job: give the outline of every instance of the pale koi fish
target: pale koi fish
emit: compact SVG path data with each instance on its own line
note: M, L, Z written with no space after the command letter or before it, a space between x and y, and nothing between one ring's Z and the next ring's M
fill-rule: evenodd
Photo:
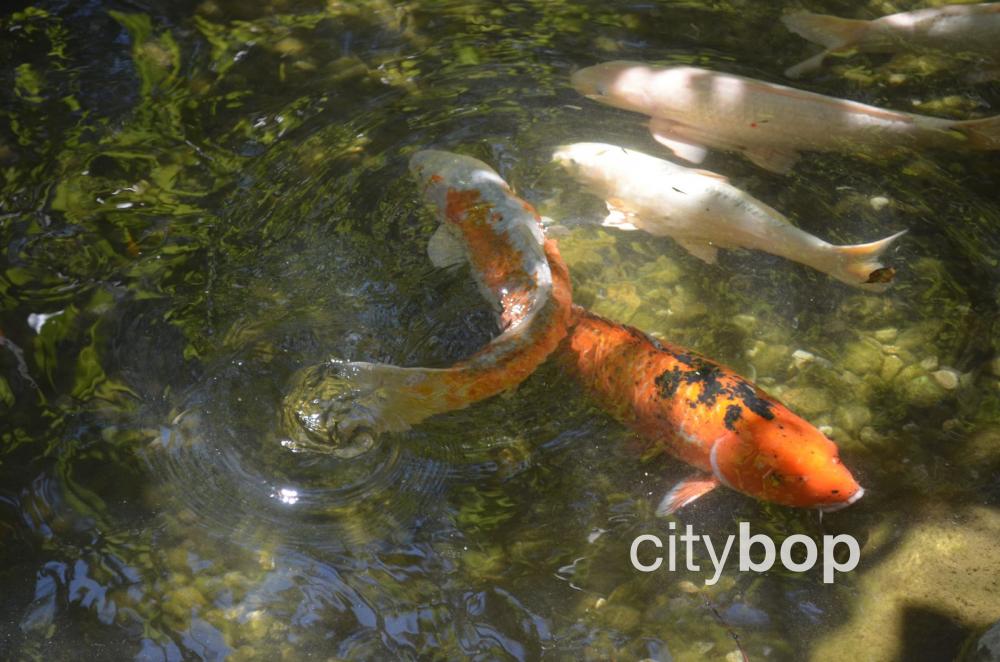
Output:
M885 290L895 271L879 262L880 257L904 231L871 243L846 246L833 245L795 227L779 212L729 183L724 176L709 171L687 168L637 151L602 143L579 143L559 147L552 158L594 193L605 199L610 213L603 225L626 230L642 230L655 235L671 237L692 254L709 263L715 263L718 248L749 248L765 251L809 266L852 286L872 290Z
M740 152L757 165L778 173L788 172L804 149L816 151L888 153L901 148L939 148L981 150L1000 150L1000 116L964 121L949 120L885 109L710 70L684 66L657 67L635 62L613 61L582 69L572 74L572 84L582 95L605 104L649 115L651 135L680 158L700 164L709 148Z
M557 355L603 409L639 434L647 442L700 471L677 484L661 501L656 513L662 516L673 512L721 485L755 498L789 506L835 511L857 502L865 492L839 458L838 447L811 424L797 416L766 393L728 368L686 349L657 341L636 329L609 321L574 305L576 322Z
M331 361L298 371L282 407L288 438L281 443L290 449L332 453L347 458L370 450L379 434L404 430L434 414L460 409L520 384L554 350L565 335L570 317L571 293L568 272L554 241L544 239L539 216L532 206L516 196L496 172L478 159L442 151L428 150L417 152L410 161L410 170L426 198L437 208L441 223L427 250L437 266L466 260L484 297L498 308L502 333L471 357L446 368L401 367L380 363Z
M789 13L781 18L785 26L791 31L810 41L824 46L825 50L786 70L786 76L794 78L819 68L828 55L852 52L888 53L937 50L952 54L966 53L993 68L1000 64L1000 3L950 5L893 14L873 20L858 20L804 12Z

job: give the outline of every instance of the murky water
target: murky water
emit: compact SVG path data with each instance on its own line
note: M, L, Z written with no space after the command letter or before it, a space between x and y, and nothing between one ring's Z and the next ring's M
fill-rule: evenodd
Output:
M640 117L583 100L567 84L572 69L611 58L693 63L769 80L816 49L783 30L778 6L737 1L656 3L560 2L95 2L38 2L3 15L0 231L5 249L0 268L0 657L7 659L156 659L776 659L951 659L1000 617L1000 325L1000 205L995 154L913 153L884 162L840 156L810 156L789 176L770 175L735 155L713 153L706 163L824 239L853 244L910 229L889 258L899 272L885 295L862 294L797 264L759 253L725 252L716 267L700 263L669 240L597 228L603 206L548 162L554 145L585 140L616 142L656 153ZM488 162L556 224L579 304L729 363L833 436L869 494L854 507L828 516L767 505L721 489L681 511L675 521L722 540L742 521L777 537L850 533L863 544L860 567L824 585L821 571L740 573L733 558L715 586L707 554L698 569L640 574L628 564L628 546L639 533L668 533L654 505L689 470L665 456L645 457L629 433L591 405L551 361L514 392L427 422L355 460L290 453L278 444L278 406L292 371L330 357L411 365L446 365L473 352L495 333L492 316L463 269L433 270L424 249L436 222L405 172L410 153L431 146L471 154ZM997 83L969 83L942 58L861 56L839 61L799 85L822 93L951 117L994 115L1000 106ZM831 2L810 9L870 17L912 8L908 3Z

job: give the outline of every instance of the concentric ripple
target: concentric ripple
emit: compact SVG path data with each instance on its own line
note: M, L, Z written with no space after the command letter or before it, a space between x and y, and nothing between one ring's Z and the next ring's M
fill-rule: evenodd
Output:
M410 451L397 439L389 439L369 452L350 458L314 453L292 453L281 447L275 404L256 399L248 408L242 400L251 394L239 382L216 377L189 394L184 406L145 449L145 457L167 494L195 516L189 520L217 535L228 537L238 544L256 545L277 539L286 545L336 551L376 541L405 537L417 515L427 510L442 491L448 467L442 462L424 459Z

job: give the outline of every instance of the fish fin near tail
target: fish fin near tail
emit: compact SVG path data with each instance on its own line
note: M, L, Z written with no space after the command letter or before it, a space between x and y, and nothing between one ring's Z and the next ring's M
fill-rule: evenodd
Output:
M692 255L709 264L715 264L717 260L718 250L717 248L703 241L687 239L675 239L675 241Z
M969 148L976 150L1000 150L1000 114L995 116L974 120L960 121L953 124L952 128L964 134L969 140Z
M827 56L831 51L825 50L786 69L784 75L789 78L796 79L800 77L804 74L812 72L819 69Z
M760 167L778 174L787 174L793 167L800 155L794 151L775 148L754 147L743 150L743 154L752 162Z
M673 128L677 126L674 122L657 118L653 118L649 123L649 129L654 140L666 147L677 157L686 161L699 164L705 159L708 150L705 146L691 141L678 134Z
M697 475L685 479L676 484L662 499L656 509L656 515L660 517L666 517L711 491L720 485L719 480L713 476L705 477Z
M880 257L896 239L907 233L907 229L885 238L869 243L834 247L834 260L829 269L824 269L827 273L841 281L860 288L876 291L882 291L888 287L895 273L895 269L887 267L880 262Z
M820 44L830 51L840 50L849 47L859 41L864 33L870 26L870 21L865 20L847 19L830 15L817 14L809 12L795 12L782 16L780 19L787 29L811 42Z

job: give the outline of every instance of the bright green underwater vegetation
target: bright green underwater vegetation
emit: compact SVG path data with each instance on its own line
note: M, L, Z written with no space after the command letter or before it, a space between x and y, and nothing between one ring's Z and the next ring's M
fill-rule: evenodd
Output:
M782 70L816 49L779 25L780 7L738 0L654 3L357 1L51 2L20 4L0 17L0 235L0 658L7 659L284 659L677 659L758 660L951 659L1000 618L1000 203L1000 161L992 154L913 153L886 161L813 154L786 178L761 171L737 156L714 153L706 164L828 241L858 243L910 228L889 258L899 274L886 295L862 294L797 264L760 253L725 252L717 266L703 265L669 240L600 229L603 207L547 162L553 145L595 139L655 151L639 117L592 104L567 87L570 70L605 59L692 62L780 83ZM484 158L554 222L580 304L730 364L832 436L868 493L861 503L824 518L719 490L679 513L677 520L723 539L743 520L771 535L850 533L862 542L861 565L830 586L811 573L740 574L732 564L715 587L703 584L712 571L640 574L628 565L628 546L636 534L665 531L652 512L661 495L690 471L668 457L643 455L627 432L591 405L551 361L514 392L427 422L354 461L290 454L275 443L282 389L293 370L329 357L442 366L474 352L494 331L491 315L463 270L434 271L425 244L436 224L405 173L408 155L430 145ZM950 117L986 116L1000 108L998 83L969 83L946 57L835 57L817 77L796 84L821 93ZM868 17L913 8L908 2L827 2L809 9Z

